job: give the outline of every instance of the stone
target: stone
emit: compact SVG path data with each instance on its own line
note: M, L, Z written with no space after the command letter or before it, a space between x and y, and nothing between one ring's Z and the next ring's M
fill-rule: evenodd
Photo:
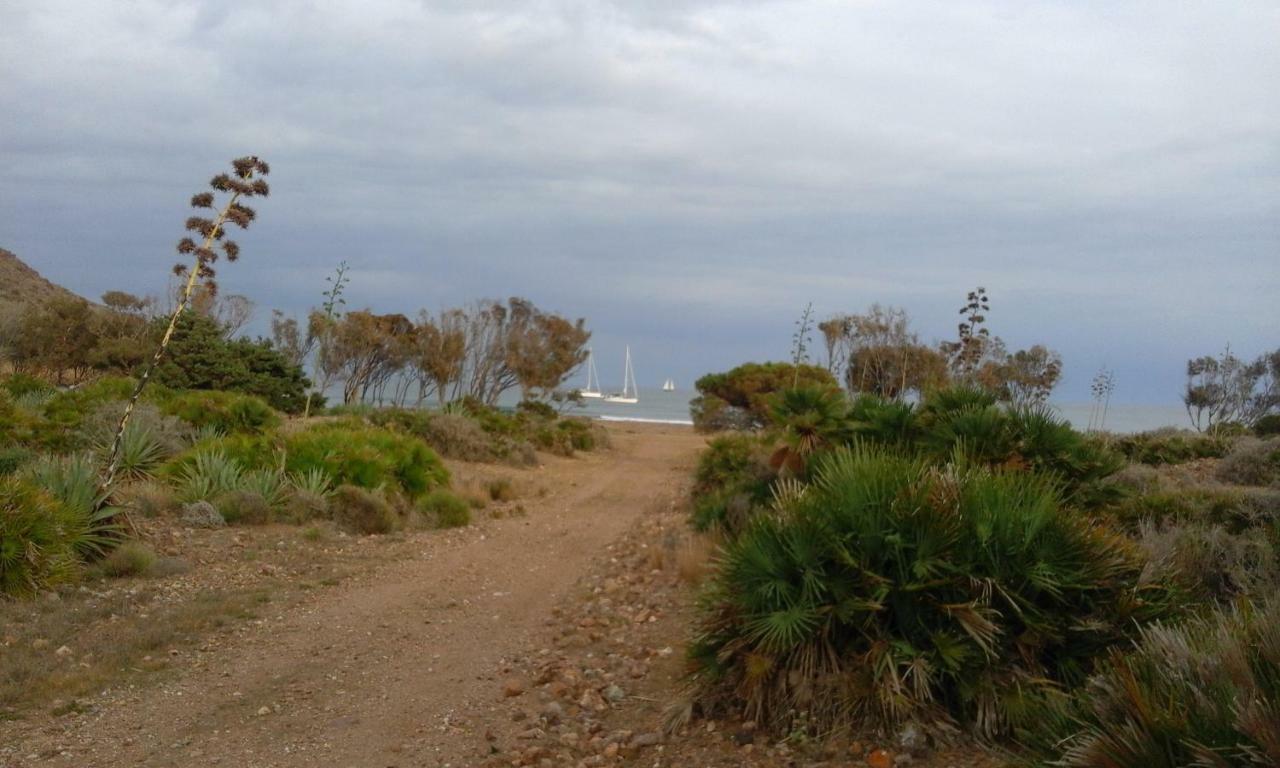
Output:
M226 526L226 521L218 510L209 501L198 501L185 504L181 507L180 522L185 526L197 528L217 528Z
M55 653L57 656L62 657L70 656L72 654L72 650L67 646L63 645L56 650Z
M892 756L886 751L882 749L876 749L867 755L866 760L867 765L871 768L891 768L893 764Z
M519 696L523 694L525 690L524 683L520 680L516 678L511 678L506 680L503 686L503 693L504 697L510 698Z
M640 748L654 746L662 742L661 734L654 732L635 735L630 741L629 746L635 748Z
M899 733L897 741L899 749L913 756L921 756L928 752L929 746L928 737L920 727L913 723L907 723Z
M609 702L618 703L624 700L626 696L625 691L619 686L615 684L607 687L604 692L604 696Z

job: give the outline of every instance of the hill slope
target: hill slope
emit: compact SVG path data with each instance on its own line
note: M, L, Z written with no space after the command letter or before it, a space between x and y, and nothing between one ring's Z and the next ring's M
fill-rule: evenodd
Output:
M0 309L20 304L40 303L58 297L84 299L76 294L48 280L26 264L13 253L0 247Z

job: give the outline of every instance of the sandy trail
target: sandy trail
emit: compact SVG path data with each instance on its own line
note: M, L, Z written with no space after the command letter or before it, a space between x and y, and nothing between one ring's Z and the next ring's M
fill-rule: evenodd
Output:
M68 730L50 728L30 738L22 753L41 755L37 763L88 766L318 766L465 766L483 761L486 731L499 716L505 660L546 646L554 630L551 609L621 534L646 512L670 503L703 441L690 431L677 428L613 427L614 450L548 465L537 477L552 492L544 498L525 500L528 516L489 522L446 547L422 533L417 556L382 567L368 578L329 590L317 601L265 619L249 633L202 656L200 664L79 719Z

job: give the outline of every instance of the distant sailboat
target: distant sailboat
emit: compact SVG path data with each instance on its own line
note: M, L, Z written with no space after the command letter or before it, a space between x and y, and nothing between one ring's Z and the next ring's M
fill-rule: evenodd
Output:
M624 376L624 386L622 392L618 394L607 395L602 399L606 402L624 404L638 404L638 390L636 386L629 345L626 349Z
M662 390L666 392L670 392L675 391L676 387L673 379L669 378L663 383Z
M599 378L594 361L594 357L591 349L587 349L587 383L585 388L578 392L584 398L601 399L603 395L600 389Z

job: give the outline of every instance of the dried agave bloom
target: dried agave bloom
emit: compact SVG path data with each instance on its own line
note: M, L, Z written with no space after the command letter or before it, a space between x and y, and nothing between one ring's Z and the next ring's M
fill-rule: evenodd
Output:
M262 177L269 173L269 166L255 156L247 156L232 161L233 173L220 173L209 182L214 191L231 194L222 208L213 219L205 215L193 215L186 220L184 227L204 240L200 245L190 236L182 238L177 245L178 254L194 257L194 264L179 263L174 266L174 273L179 276L188 276L188 288L183 292L181 302L184 307L196 280L205 281L212 291L217 291L213 281L216 275L214 265L221 254L230 262L236 261L239 254L239 245L226 237L227 225L235 225L245 230L256 217L255 211L243 203L242 199L269 195L269 186ZM202 191L191 198L192 208L215 211L215 193Z
M256 218L256 212L241 201L248 198L268 196L270 188L264 178L269 172L269 166L254 155L232 160L232 172L218 174L209 182L213 192L201 192L192 196L191 206L205 213L188 217L184 228L193 235L184 236L177 244L178 253L192 260L174 265L174 274L186 277L178 302L154 355L143 372L120 421L102 481L103 490L110 490L118 465L123 435L133 410L150 376L162 358L182 314L188 307L197 283L203 281L210 292L216 292L215 265L221 254L230 262L237 261L240 247L226 236L229 224L245 229ZM217 192L228 195L221 209L215 207Z

